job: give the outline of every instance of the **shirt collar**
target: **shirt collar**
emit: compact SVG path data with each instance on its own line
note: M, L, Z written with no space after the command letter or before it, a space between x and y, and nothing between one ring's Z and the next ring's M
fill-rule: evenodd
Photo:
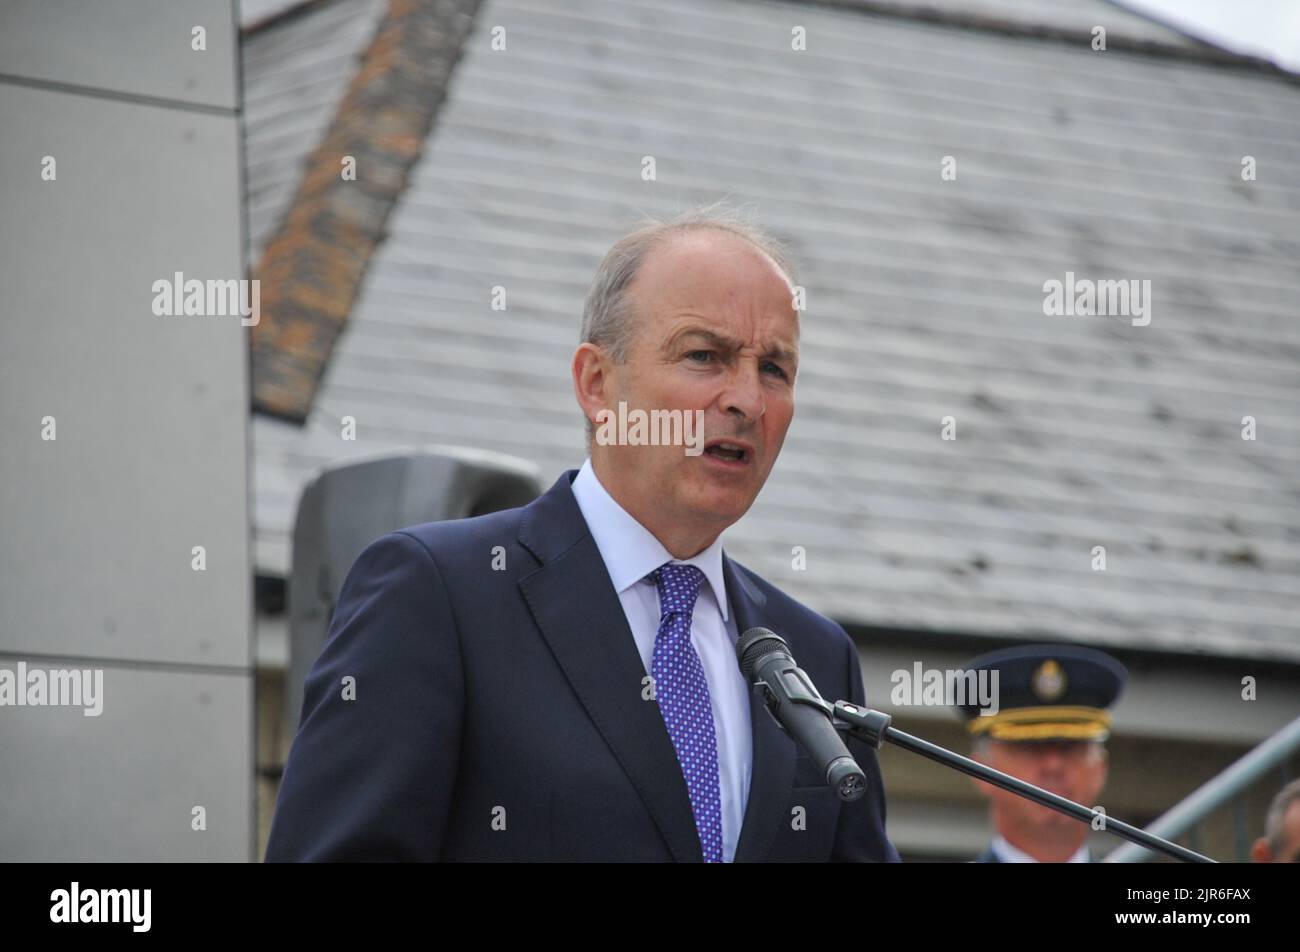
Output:
M992 850L1003 863L1029 863L1038 862L1035 858L1014 846L1002 836L998 835L994 839L991 845ZM1088 863L1090 860L1088 844L1085 842L1066 862L1073 863Z
M616 592L620 594L666 562L694 565L702 571L711 589L724 621L729 617L722 563L722 545L721 534L705 549L689 559L676 560L655 536L632 516L611 496L598 479L588 457L571 484L575 498L605 564Z

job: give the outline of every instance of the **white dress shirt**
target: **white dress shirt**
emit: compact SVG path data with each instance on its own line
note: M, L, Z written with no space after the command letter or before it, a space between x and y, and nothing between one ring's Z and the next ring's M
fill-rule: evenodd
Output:
M733 861L744 816L751 774L752 746L749 693L734 652L739 633L727 601L723 571L721 536L696 556L685 560L674 559L654 535L621 507L600 483L588 458L570 485L619 598L647 673L651 671L654 646L661 618L657 585L644 577L668 561L697 566L705 576L692 616L691 640L701 662L709 690L717 742L724 863Z
M1040 861L1012 845L1003 836L999 835L992 840L991 849L1002 863L1035 863ZM1090 863L1090 855L1086 841L1070 858L1067 862L1072 863Z

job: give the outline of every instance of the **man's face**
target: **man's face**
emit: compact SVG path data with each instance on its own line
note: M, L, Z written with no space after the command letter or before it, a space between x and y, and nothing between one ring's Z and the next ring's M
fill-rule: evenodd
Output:
M1279 849L1274 851L1266 838L1262 837L1252 847L1252 858L1254 862L1271 863L1300 863L1300 801L1293 801L1283 815Z
M994 740L978 759L998 770L1088 807L1096 806L1107 776L1106 752L1100 743L1088 741L1006 742ZM1073 834L1082 828L1079 821L997 787L981 782L976 785L992 800L999 824L1008 826L1030 836L1053 837L1063 832Z
M634 308L636 328L625 364L601 361L605 377L597 405L616 414L620 400L629 410L679 409L686 412L702 410L704 453L689 456L682 445L597 446L610 492L652 529L686 525L706 527L715 535L746 513L764 484L779 453L794 412L794 383L797 366L798 320L788 280L771 259L740 238L714 229L676 235L649 252L628 292ZM740 447L739 459L717 446L725 441Z

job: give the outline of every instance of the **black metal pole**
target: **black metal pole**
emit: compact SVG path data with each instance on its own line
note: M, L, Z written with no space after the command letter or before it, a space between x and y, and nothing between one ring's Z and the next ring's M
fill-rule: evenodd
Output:
M890 716L880 712L839 701L832 708L836 725L879 750L885 741L1017 794L1028 799L1089 824L1098 816L1103 816L1102 829L1128 840L1187 862L1214 863L1213 859L1079 804L890 726Z

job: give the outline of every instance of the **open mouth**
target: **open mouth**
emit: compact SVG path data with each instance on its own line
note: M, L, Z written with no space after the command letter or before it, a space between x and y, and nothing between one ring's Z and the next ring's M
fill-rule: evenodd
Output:
M717 459L728 463L742 465L749 462L752 457L752 453L746 446L726 441L721 441L706 446L704 453Z

